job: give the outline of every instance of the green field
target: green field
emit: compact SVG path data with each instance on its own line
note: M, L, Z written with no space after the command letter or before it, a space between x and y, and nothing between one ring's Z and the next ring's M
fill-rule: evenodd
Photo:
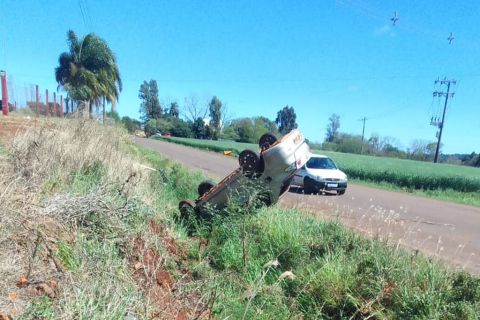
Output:
M335 161L341 170L347 174L352 181L374 185L384 188L419 194L432 197L474 205L480 205L480 169L471 167L443 164L436 164L424 162L391 158L385 158L333 152L318 150L311 150L315 153L327 155ZM258 148L257 144L240 143L229 141L220 141L202 140L183 138L163 137L158 139L194 147L220 152L230 149L234 154L238 154L246 148Z

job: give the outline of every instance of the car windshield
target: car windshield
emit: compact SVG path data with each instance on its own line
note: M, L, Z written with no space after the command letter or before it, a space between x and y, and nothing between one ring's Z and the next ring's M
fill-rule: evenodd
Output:
M307 168L312 169L337 169L337 168L333 161L329 158L323 158L311 157L306 164Z

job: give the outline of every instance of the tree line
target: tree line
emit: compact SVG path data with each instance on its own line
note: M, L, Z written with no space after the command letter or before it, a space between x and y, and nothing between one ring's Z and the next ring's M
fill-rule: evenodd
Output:
M377 133L372 133L369 138L364 138L363 145L363 154L374 156L389 157L414 160L420 161L433 162L436 150L437 142L420 139L415 139L411 141L408 147L404 148L398 139L390 136L381 136ZM336 114L332 114L328 120L328 125L323 143L315 143L309 142L312 148L329 151L359 154L362 152L362 136L340 132L340 116ZM443 155L440 151L439 162L454 164L460 164L480 167L480 155L473 153L469 155Z
M158 85L155 79L141 83L138 96L141 101L139 110L141 122L133 124L133 120L127 117L121 119L130 131L142 128L147 136L158 134L164 135L168 133L172 136L216 140L220 139L251 143L257 143L261 135L267 132L271 132L281 135L285 134L297 127L295 110L292 106L287 106L278 111L275 121L265 117L239 118L233 119L230 115L226 104L214 95L207 102L201 101L197 94L193 93L184 99L183 109L181 109L176 101L164 105L160 102Z

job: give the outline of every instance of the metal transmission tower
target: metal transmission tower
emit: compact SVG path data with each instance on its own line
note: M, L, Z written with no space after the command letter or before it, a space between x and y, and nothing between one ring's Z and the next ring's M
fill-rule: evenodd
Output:
M445 114L446 114L448 98L454 96L455 92L450 93L450 85L452 84L456 84L456 79L448 80L445 78L442 80L436 79L435 84L439 83L442 84L447 84L447 91L445 92L441 91L437 91L433 92L433 97L445 97L445 101L443 113L441 122L435 118L435 121L432 117L430 124L439 128L440 130L438 134L438 139L435 156L434 161L434 163L437 163L439 151L441 143L441 139L445 120Z

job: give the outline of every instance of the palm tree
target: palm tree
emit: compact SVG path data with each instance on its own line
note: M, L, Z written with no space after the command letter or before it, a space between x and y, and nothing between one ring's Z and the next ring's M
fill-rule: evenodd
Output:
M171 117L178 118L179 116L179 110L177 102L172 102L171 105L169 113Z
M55 74L56 80L59 85L57 90L61 88L67 92L71 99L81 103L83 108L88 108L90 115L92 112L92 104L99 106L104 98L111 104L113 109L116 102L122 89L122 83L115 56L105 41L93 33L90 33L82 37L80 41L72 30L67 31L67 39L70 51L62 53L59 57L59 65L55 70Z

